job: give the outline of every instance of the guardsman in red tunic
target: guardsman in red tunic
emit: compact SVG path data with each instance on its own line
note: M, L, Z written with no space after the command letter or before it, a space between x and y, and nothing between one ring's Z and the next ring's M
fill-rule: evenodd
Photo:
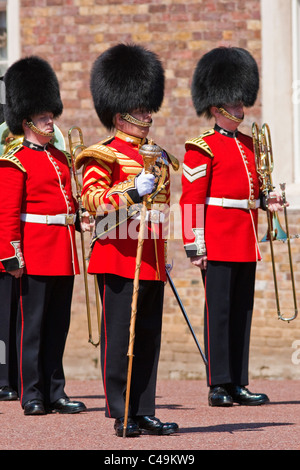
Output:
M82 198L84 207L96 217L96 231L88 271L92 274L97 274L103 306L101 353L102 375L106 401L106 416L115 418L114 428L117 436L123 436L129 337L129 329L139 230L139 210L144 196L155 192L155 176L144 172L143 158L138 149L145 143L152 121L151 113L159 110L164 95L164 71L156 55L140 46L119 44L100 55L94 64L91 75L91 89L96 111L102 124L108 129L116 128L115 135L84 150L76 160L76 167L83 167L83 183ZM169 164L177 165L177 161L163 150L161 170L164 181L154 199L149 195L148 208L141 266L136 319L133 366L130 396L129 416L126 431L127 436L138 436L142 431L154 434L171 434L178 429L177 423L163 423L154 416L156 380L161 338L161 330L165 273L165 249L164 230L170 202Z
M16 292L16 279L7 272L0 261L0 297L1 301L0 308L0 401L9 401L18 399L18 370L16 352L16 315L17 311ZM9 137L9 131L5 122L0 126L0 136L2 153L6 153L13 147L20 143L20 139L11 135ZM1 108L1 119L4 120L4 116ZM9 141L11 142L7 145L4 145Z
M8 401L17 400L18 396L18 372L16 353L16 307L15 278L6 272L1 262L0 265L0 297L1 301L0 310L0 401Z
M209 388L209 406L230 406L235 402L244 405L258 405L268 402L266 394L252 393L245 387L248 383L248 366L250 333L253 305L256 262L261 259L257 237L258 208L266 204L260 192L260 183L256 169L252 138L238 131L238 125L243 120L244 108L254 105L259 87L259 78L257 64L251 55L244 49L219 47L204 55L197 64L192 83L192 96L197 115L215 119L215 126L198 137L187 141L183 167L181 205L184 248L192 263L201 269L205 286L205 338L206 356L208 360L207 381ZM271 211L281 209L282 198L278 192L269 193L268 207Z
M16 320L15 283L15 279L9 274L5 270L0 261L0 297L1 301L0 306L0 401L6 401L17 400L18 396L17 391L18 388L16 351L15 324ZM8 140L12 145L19 140L10 134L4 121L3 104L0 104L0 134L0 153L6 153L8 150ZM4 77L0 77L2 82Z
M6 91L5 120L13 135L24 135L23 143L0 157L0 190L2 198L5 202L0 209L1 230L0 235L0 259L6 271L18 280L19 300L17 324L17 341L19 368L19 396L25 415L45 414L48 410L71 414L86 409L83 403L70 401L64 391L65 381L62 360L69 324L74 275L79 273L75 241L76 204L72 195L69 159L65 154L49 143L53 136L53 120L61 114L63 108L56 76L50 65L41 58L32 56L18 61L9 68L4 77Z

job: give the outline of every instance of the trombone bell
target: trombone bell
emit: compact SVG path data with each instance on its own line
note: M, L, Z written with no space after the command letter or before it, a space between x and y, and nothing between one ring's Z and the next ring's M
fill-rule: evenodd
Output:
M283 241L283 242L287 241L287 235L280 223L277 213L273 213L272 215L271 226L271 230L267 230L266 234L264 236L260 241L263 242L271 241L270 240L271 237L273 241L276 240Z
M68 134L68 136L70 151L75 160L76 156L78 150L82 150L86 148L83 141L83 134L81 128L77 126L73 126L69 129ZM74 133L77 134L75 139Z

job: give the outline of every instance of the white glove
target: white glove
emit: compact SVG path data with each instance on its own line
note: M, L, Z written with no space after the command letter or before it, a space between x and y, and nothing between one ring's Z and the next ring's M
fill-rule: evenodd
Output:
M153 192L155 181L155 177L152 173L148 173L146 174L144 168L141 173L136 177L136 188L140 197L144 196L145 195L150 194Z
M87 232L85 231L91 232L94 230L95 222L95 221L92 216L90 216L88 211L85 211L82 213L81 224L80 224L82 232Z

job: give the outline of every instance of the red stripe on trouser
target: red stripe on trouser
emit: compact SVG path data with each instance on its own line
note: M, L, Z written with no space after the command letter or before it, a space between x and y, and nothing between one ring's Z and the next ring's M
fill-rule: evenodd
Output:
M208 379L210 386L211 384L211 370L210 351L210 344L209 325L209 312L207 299L206 290L206 275L205 278L205 296L206 312L207 334L207 352L208 370Z
M20 365L19 363L20 371L20 389L21 387L20 394L20 403L22 403L23 393L23 375L22 366L23 348L23 344L24 324L24 314L23 307L22 288L22 281L20 277L20 302L21 322L21 328L20 347Z
M103 305L103 309L102 313L104 329L105 341L105 352L104 356L103 373L103 380L104 390L107 407L109 417L111 417L111 414L109 406L107 397L106 380L106 373L107 353L107 340L106 319L105 298L106 290L105 275L102 277L104 278L103 295L103 299L102 303Z

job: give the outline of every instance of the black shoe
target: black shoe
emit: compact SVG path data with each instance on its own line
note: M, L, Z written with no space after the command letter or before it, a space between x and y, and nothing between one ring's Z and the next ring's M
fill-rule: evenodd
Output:
M73 414L78 413L84 411L86 411L86 407L83 402L76 401L72 401L67 397L63 398L61 398L51 405L50 406L50 411L57 412L63 414Z
M167 422L163 424L158 418L149 416L141 416L135 418L135 420L140 429L147 434L156 435L169 435L175 433L178 429L177 423L171 423Z
M229 393L227 392L223 386L212 386L209 391L208 398L208 400L209 406L216 407L216 406L223 407L228 407L233 405L233 400Z
M18 395L16 391L14 391L11 387L7 386L3 386L1 387L0 388L0 401L11 401L16 400L18 399Z
M24 415L45 415L46 413L43 402L41 400L37 399L32 399L25 403L24 408Z
M226 385L226 389L231 396L234 402L240 404L240 405L253 406L261 405L269 402L269 398L266 394L258 393L251 393L246 387L230 384Z
M134 437L138 436L142 433L141 432L138 426L132 419L133 418L128 418L127 420L127 424L125 433L125 437ZM115 434L119 437L123 437L124 429L124 417L116 419L114 424Z

